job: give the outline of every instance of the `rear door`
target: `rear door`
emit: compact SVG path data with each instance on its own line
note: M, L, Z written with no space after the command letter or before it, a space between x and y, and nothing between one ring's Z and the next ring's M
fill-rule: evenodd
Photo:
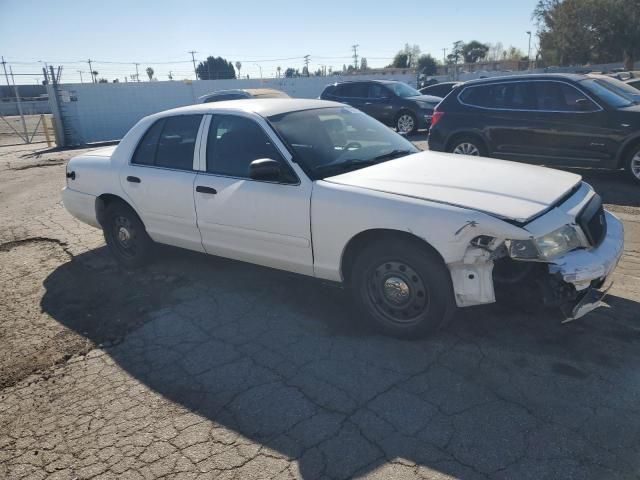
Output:
M359 109L366 112L366 103L368 99L368 83L364 82L351 82L341 85L341 91L342 102Z
M386 124L393 124L394 120L394 108L391 101L392 95L390 91L383 85L378 83L373 82L368 85L367 94L367 98L362 108L363 111L369 115Z
M523 81L513 81L464 87L459 97L460 102L473 109L464 111L468 121L478 126L487 140L491 156L505 158L518 158L523 155L531 155L535 148L532 128L534 120L534 95L529 82Z
M185 248L203 251L200 235L196 222L193 191L196 174L194 167L198 159L195 154L203 115L178 115L157 120L147 131L138 145L130 161L119 170L120 183L133 206L140 215L149 235L156 241Z

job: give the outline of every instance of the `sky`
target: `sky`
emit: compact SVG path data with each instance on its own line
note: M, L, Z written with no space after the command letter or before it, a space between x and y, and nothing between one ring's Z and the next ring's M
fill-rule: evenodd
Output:
M62 82L80 82L80 70L85 82L89 80L88 58L101 77L123 81L137 71L134 63L139 63L140 80L147 80L146 67L152 67L158 80L168 80L169 71L175 80L194 77L190 51L195 51L196 61L211 55L242 62L241 74L255 78L276 76L276 66L302 69L304 55L310 55L310 72L324 65L338 71L352 62L352 45L358 45L357 55L366 57L370 67L385 67L405 43L420 45L421 51L442 59L444 47L450 52L452 42L476 40L518 47L526 54L529 38L526 31L536 29L531 16L537 0L421 0L388 1L358 0L271 1L217 0L176 1L120 0L60 0L56 2L36 0L0 0L0 53L16 75L16 83L33 84L42 80L42 65L63 65ZM0 70L0 84L6 84L4 76Z

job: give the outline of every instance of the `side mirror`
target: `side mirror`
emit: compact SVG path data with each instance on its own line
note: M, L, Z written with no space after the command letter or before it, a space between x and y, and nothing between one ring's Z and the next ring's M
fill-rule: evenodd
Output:
M281 179L281 168L279 163L275 160L267 158L257 159L251 162L249 166L249 177L254 180L273 181L277 181Z

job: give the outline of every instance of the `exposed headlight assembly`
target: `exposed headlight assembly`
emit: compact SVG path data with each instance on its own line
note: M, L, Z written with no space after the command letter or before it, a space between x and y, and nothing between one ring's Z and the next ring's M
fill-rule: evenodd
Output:
M565 254L571 251L584 246L583 240L574 226L570 225L565 225L550 233L539 237L527 240L507 240L506 245L510 256L515 259L526 260L535 260L548 261Z

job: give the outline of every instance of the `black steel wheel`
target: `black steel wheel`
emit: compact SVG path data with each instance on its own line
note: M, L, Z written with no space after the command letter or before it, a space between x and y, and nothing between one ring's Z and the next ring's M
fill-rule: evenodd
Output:
M153 246L153 242L147 233L141 221L135 212L129 207L119 203L108 206L104 216L103 225L103 230L106 242L110 250L121 265L131 268L140 266L148 262Z
M450 273L440 257L426 245L419 245L418 240L394 239L373 244L364 248L357 257L353 266L350 285L356 304L377 329L385 334L402 338L418 338L433 332L446 324L456 310Z

